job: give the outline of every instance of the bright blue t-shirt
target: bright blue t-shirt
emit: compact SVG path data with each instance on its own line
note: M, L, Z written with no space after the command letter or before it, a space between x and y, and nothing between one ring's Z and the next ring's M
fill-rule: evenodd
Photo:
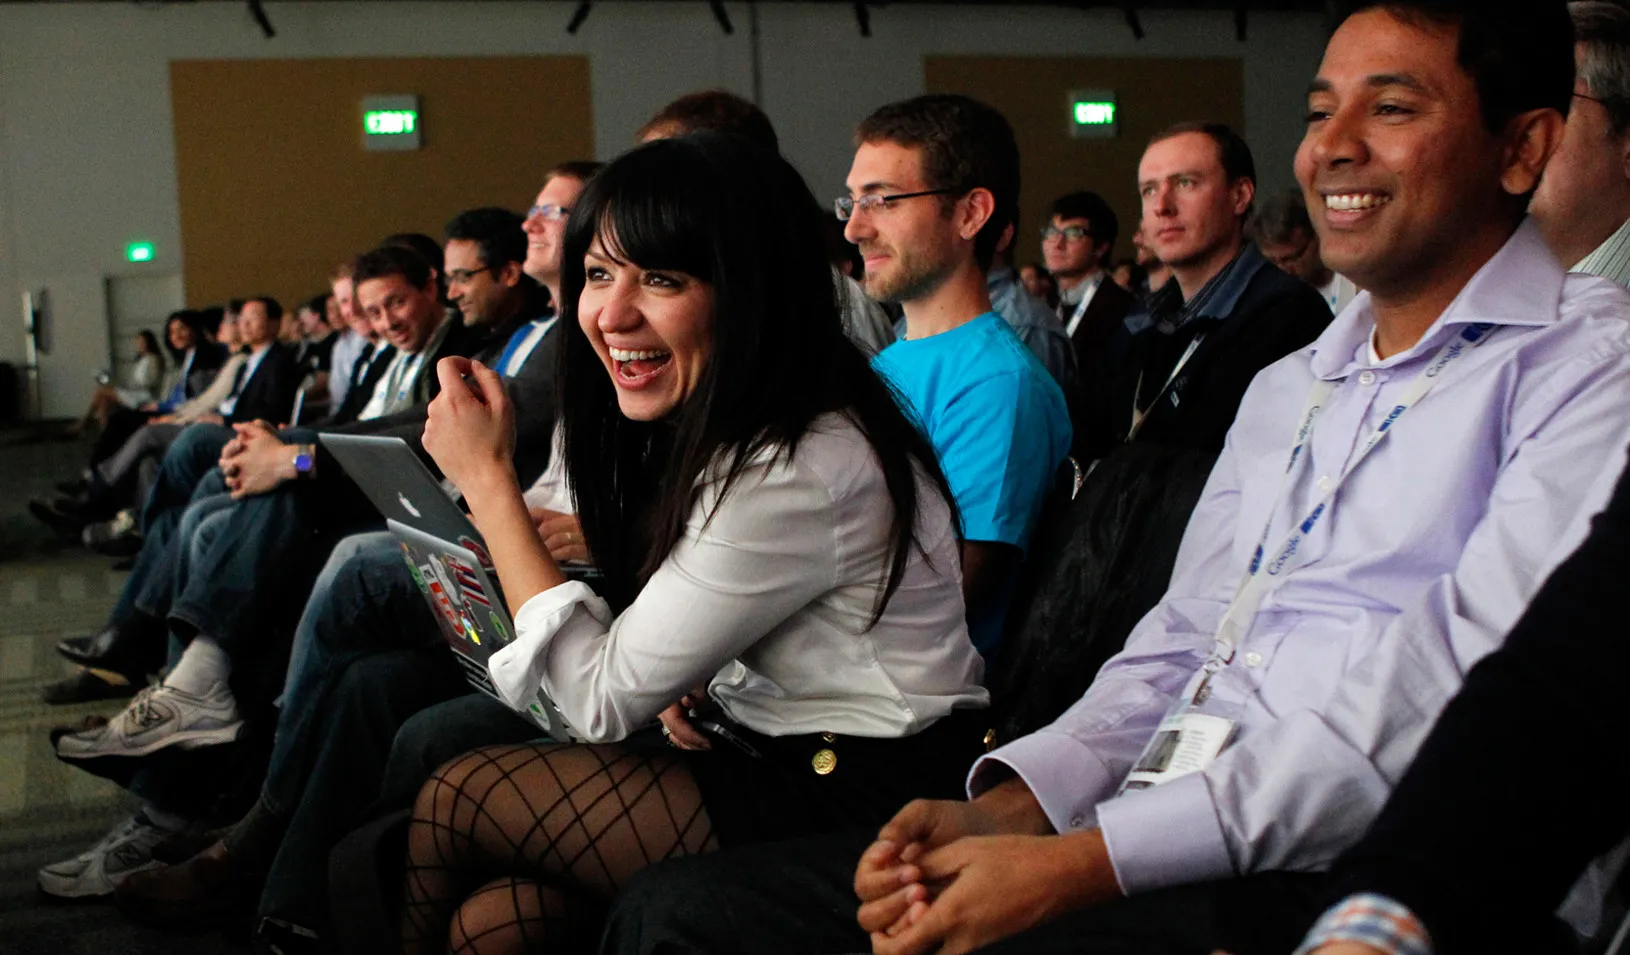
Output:
M998 314L990 311L952 330L921 339L899 339L873 358L873 368L897 389L933 445L960 512L965 540L1007 543L1026 551L1044 500L1071 445L1072 431L1064 394L1048 372ZM1004 595L986 612L969 618L970 633L977 648L990 660L996 650L1012 586L1012 579L1003 584Z

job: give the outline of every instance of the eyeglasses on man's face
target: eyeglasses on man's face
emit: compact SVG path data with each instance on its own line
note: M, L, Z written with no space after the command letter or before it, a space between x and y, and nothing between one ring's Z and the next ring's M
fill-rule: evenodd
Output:
M491 271L490 266L477 269L448 269L445 273L449 283L464 285L470 282L477 276Z
M528 212L527 219L536 217L551 222L558 221L566 217L570 211L570 207L550 204L533 205Z
M1090 238L1090 233L1084 227L1071 225L1060 228L1052 225L1048 225L1040 228L1039 233L1043 242L1058 237L1070 242L1080 241Z
M858 212L874 213L887 209L892 202L919 197L956 194L957 190L947 189L936 189L898 194L886 195L871 193L856 197L840 197L834 200L835 214L840 221L848 221Z

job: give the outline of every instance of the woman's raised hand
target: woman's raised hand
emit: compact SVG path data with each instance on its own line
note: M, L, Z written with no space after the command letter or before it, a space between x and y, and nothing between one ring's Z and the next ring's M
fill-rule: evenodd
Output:
M444 474L468 497L496 479L513 482L514 413L499 375L478 361L450 356L439 361L436 370L441 386L439 396L429 405L422 444Z

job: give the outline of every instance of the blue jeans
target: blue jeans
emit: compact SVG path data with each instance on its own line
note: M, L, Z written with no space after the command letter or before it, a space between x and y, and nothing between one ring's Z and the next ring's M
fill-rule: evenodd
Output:
M260 903L260 912L313 926L324 914L327 858L332 845L363 820L374 801L397 728L416 711L468 690L460 668L450 657L432 615L409 572L398 544L389 533L377 532L346 537L333 550L316 583L296 631L271 760L261 797L262 805L286 823L284 837L270 868Z

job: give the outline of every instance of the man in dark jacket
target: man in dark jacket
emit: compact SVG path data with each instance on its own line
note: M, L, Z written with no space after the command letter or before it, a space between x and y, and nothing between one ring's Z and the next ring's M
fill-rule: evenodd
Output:
M1138 169L1145 239L1175 277L1151 296L1146 308L1116 327L1083 375L1088 391L1077 424L1077 454L1094 460L1119 443L1134 439L1199 450L1219 451L1247 386L1259 370L1312 341L1331 320L1331 312L1318 292L1270 265L1244 237L1244 224L1255 194L1254 160L1246 143L1226 125L1208 123L1179 125L1154 138Z

